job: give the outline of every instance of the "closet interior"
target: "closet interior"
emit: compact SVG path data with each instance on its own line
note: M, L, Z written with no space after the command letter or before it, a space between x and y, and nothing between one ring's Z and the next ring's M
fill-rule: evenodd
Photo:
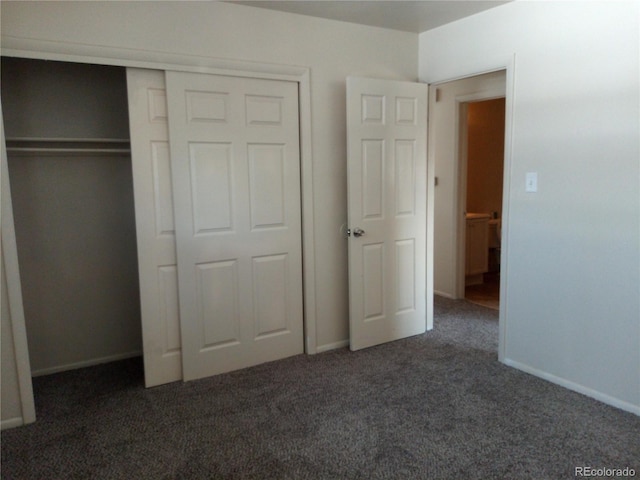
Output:
M128 116L126 73L125 68L3 57L1 67L2 105L28 343L32 375L43 375L140 355L142 350L136 236Z

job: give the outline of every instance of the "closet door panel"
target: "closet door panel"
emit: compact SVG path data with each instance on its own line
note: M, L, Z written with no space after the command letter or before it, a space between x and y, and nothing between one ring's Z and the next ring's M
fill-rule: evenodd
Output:
M167 71L166 76L177 249L182 347L183 379L192 380L303 353L301 217L298 98L297 83Z
M145 376L145 385L149 387L182 379L180 323L173 208L173 199L164 72L129 68L127 72L133 177L134 187L140 292Z

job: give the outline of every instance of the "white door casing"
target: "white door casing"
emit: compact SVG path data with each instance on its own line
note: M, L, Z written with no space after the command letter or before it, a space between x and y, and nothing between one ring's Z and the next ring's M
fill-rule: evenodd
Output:
M167 109L164 71L128 68L127 75L132 162L138 255L141 313L145 376L145 386L150 387L182 379L181 347L176 256Z
M190 380L303 353L302 271L298 96L297 84L292 82L208 75L167 71L166 76L178 266L178 275L183 373L184 380Z
M1 285L3 306L2 330L3 340L14 344L7 348L3 345L3 353L9 352L13 353L13 360L2 364L3 385L4 389L14 381L15 392L8 388L8 394L3 396L3 401L10 401L20 412L19 416L7 418L3 417L0 428L4 429L35 422L36 418L25 318L23 305L13 211L2 110L0 105L0 183L1 187L0 230L1 243L0 254Z
M443 180L434 193L435 210L434 215L434 250L438 252L434 262L434 277L435 291L440 295L451 298L464 298L465 289L466 169L466 138L464 117L461 108L465 103L504 97L506 93L506 71L501 70L440 83L432 88L429 110L429 139L429 154L438 173L438 177ZM505 193L508 179L508 168L505 168L504 187ZM503 220L507 212L507 206L503 201ZM508 136L505 136L505 153L507 150Z
M350 315L350 349L356 350L425 332L427 324L426 294L427 154L427 109L428 87L423 84L350 77L347 81L348 185L348 213L351 235L348 241L349 261ZM354 235L356 228L365 231L362 236Z

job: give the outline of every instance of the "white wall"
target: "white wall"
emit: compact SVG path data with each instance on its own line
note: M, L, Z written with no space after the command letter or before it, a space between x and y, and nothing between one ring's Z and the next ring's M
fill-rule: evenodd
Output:
M435 82L506 66L515 53L513 90L510 187L506 254L507 296L503 299L506 317L505 362L640 414L640 275L639 20L639 2L514 2L424 33L420 35L420 80ZM538 172L538 193L524 193L525 172Z
M46 45L51 52L73 50L82 53L84 45L121 48L142 59L153 60L156 52L193 56L194 63L198 56L310 67L311 74L312 140L316 269L316 309L317 343L319 348L339 345L348 339L347 252L345 239L341 236L340 227L346 220L346 174L345 77L353 75L409 80L417 79L418 37L413 34L301 16L218 2L2 2L2 44L5 48L16 37L51 41Z
M125 68L14 58L2 58L2 100L5 132L9 139L17 137L56 138L101 138L128 139L129 131Z
M467 188L466 211L494 213L500 218L502 207L502 186L504 155L504 118L505 98L491 100L471 103L468 106L467 121L467 143L468 147L467 162Z

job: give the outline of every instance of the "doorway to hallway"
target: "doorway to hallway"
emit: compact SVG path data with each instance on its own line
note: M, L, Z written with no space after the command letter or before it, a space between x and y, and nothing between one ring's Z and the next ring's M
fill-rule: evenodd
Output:
M461 122L465 122L461 131L461 169L466 165L466 185L462 186L466 197L465 202L465 282L464 299L494 309L499 309L500 289L500 268L504 154L505 110L505 97L471 102L461 105Z

